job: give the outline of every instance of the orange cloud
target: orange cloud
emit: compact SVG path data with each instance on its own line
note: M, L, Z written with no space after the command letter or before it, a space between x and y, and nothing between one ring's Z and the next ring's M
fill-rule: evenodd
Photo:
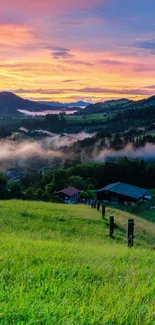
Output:
M27 26L12 24L1 24L0 27L0 44L5 44L5 45L9 44L13 44L14 48L15 47L20 44L25 44L23 43L29 42L29 43L37 39L34 36L32 28Z

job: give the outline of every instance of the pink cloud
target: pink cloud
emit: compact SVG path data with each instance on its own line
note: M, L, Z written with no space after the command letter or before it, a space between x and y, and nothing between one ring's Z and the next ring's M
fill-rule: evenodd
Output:
M1 7L3 12L9 10L9 12L11 8L17 8L17 10L22 10L35 13L36 15L40 13L40 12L45 13L49 13L49 9L50 10L50 14L54 13L58 13L65 12L69 10L75 10L94 7L95 6L101 3L103 3L103 0L64 0L44 0L46 1L40 0L22 0L24 1L18 0L1 0Z

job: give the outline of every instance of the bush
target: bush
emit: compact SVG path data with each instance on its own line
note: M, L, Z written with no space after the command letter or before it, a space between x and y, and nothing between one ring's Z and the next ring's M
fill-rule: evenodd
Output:
M69 182L69 186L72 186L78 189L82 190L86 189L86 185L84 181L83 182L83 178L79 176L74 176L74 175L70 177Z

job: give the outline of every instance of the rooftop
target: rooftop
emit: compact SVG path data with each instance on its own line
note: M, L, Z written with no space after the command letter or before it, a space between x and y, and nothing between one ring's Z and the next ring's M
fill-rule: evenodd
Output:
M62 193L68 196L72 196L76 194L80 193L80 190L73 187L70 187L63 189L55 193L55 194L59 194Z
M148 190L143 188L138 187L128 184L119 182L117 183L110 184L96 192L100 192L109 191L116 194L120 194L126 196L137 199L139 199L145 195L147 192L148 194Z

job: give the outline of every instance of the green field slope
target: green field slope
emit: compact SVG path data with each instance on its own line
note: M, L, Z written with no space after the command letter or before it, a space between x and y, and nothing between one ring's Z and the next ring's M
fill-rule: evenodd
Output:
M106 219L102 221L101 214L87 206L79 205L72 206L46 203L15 201L0 201L0 325L22 325L27 324L36 325L103 325L155 325L155 228L153 215L150 222L147 214L147 219L134 216L124 211L107 208ZM134 217L136 226L134 248L128 250L126 236L127 220L130 216ZM109 238L108 222L110 214L115 216L116 227L114 238Z

